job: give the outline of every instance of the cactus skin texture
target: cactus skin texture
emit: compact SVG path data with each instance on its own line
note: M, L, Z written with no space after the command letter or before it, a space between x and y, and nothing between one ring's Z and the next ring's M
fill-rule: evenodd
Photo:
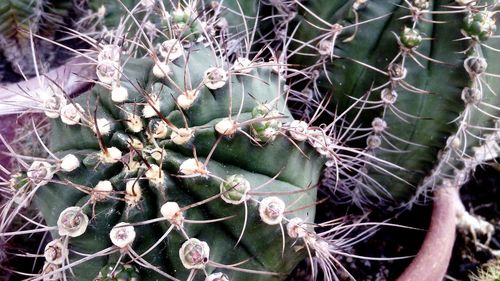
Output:
M287 238L282 259L282 234L279 225L266 225L259 216L258 203L269 191L287 204L287 211L298 209L285 216L299 217L308 222L313 222L315 213L316 189L311 187L318 182L324 160L306 143L296 143L297 147L283 135L278 135L271 141L257 143L251 140L249 126L259 121L250 115L254 108L262 105L281 110L279 117L270 121L287 123L292 120L281 95L282 85L269 66L254 66L248 76L231 73L222 87L214 90L203 85L204 71L217 64L217 58L212 51L200 45L194 45L189 50L189 62L185 64L183 55L169 64L172 73L165 79L154 78L153 64L149 59L128 60L123 67L121 86L128 88L128 98L120 104L111 100L110 90L97 85L90 91L72 101L83 108L80 124L95 124L92 120L108 120L112 127L100 126L101 144L91 126L65 124L60 117L52 122L51 149L60 159L69 154L75 155L82 165L70 172L59 171L54 177L53 182L39 188L34 199L49 226L57 225L58 216L69 206L83 206L83 212L91 219L84 235L69 238L68 249L91 255L113 245L108 237L112 227L120 222L137 223L161 217L160 209L165 202L176 202L181 208L220 194L221 180L233 175L242 175L250 184L249 199L245 200L248 208L246 215L244 204L232 205L219 198L214 198L205 204L190 208L183 213L186 220L210 220L226 218L222 221L199 224L184 222L181 230L176 228L143 259L179 280L186 280L190 271L184 268L179 258L179 249L188 236L209 243L211 261L228 265L247 260L239 267L259 271L272 272L273 275L243 272L207 265L206 272L223 271L233 280L279 280L294 267L307 254L304 250L296 252L291 246L292 240ZM131 248L140 255L160 239L170 226L167 221L135 226L136 237ZM95 258L72 268L77 280L90 280L96 277L101 269L117 264L120 252ZM248 125L240 125L247 136L238 131L232 136L223 136L215 130L215 125L227 116L240 123L248 121ZM206 169L207 175L190 173L181 166L184 161L195 157L203 163L216 144ZM189 108L181 111L175 103L183 87L198 89L199 94ZM108 179L114 190L102 200L92 201L92 188ZM171 128L191 128L193 133L184 144L174 144ZM110 155L114 146L122 152L121 162L102 163L103 146L107 148ZM146 96L151 100L159 96L158 111L151 119L143 117L148 104ZM163 277L152 270L133 265L139 272L140 280L156 280ZM154 138L155 124L170 122L168 135ZM135 196L126 190L127 182L139 184L142 195ZM131 114L136 114L141 125L131 126ZM161 166L162 178L148 172L154 169ZM69 263L79 260L81 256L69 254ZM241 241L237 243L245 221L246 226ZM256 194L252 195L252 189L260 186ZM54 238L59 236L56 229L52 234ZM196 280L204 280L200 272Z
M359 171L355 176L348 174L338 178L334 171L326 171L332 175L325 185L330 185L336 194L360 205L401 204L413 203L423 194L441 185L460 186L477 164L498 156L499 89L499 39L494 37L497 27L494 1L304 1L287 1L288 5L297 11L297 16L292 20L301 25L289 24L288 35L293 37L285 56L286 62L304 66L303 72L314 80L297 84L297 92L311 91L310 100L320 100L329 92L332 98L328 107L331 111L351 113L345 115L354 128L359 128L348 143L361 149L372 156L353 164L353 169ZM463 65L469 57L479 57L487 63L486 71L477 75L470 74ZM464 101L462 92L468 87L479 97L474 101ZM326 123L333 118L326 114L319 118L318 123ZM406 68L398 74L397 65Z

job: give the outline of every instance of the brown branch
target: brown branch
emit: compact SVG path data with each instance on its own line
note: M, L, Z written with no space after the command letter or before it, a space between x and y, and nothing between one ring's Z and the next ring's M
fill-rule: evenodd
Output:
M411 263L396 281L419 281L423 280L430 281L442 281L446 273L451 256L455 239L456 219L456 199L458 195L458 189L454 187L444 187L437 190L435 194L433 209L430 226L427 234L420 250L417 255Z

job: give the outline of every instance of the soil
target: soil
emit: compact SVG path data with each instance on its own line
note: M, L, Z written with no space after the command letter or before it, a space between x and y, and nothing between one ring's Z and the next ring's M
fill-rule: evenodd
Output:
M369 238L355 245L352 254L369 257L382 257L387 258L409 256L415 255L424 239L429 224L432 208L430 204L416 205L411 209L400 213L389 222L394 224L409 226L422 230L407 229L387 226L381 227L379 231ZM495 226L495 232L489 244L490 248L496 250L500 249L500 166L496 164L479 168L469 183L461 188L461 198L468 211L472 214L479 215ZM470 233L457 233L452 257L445 280L454 281L458 280L463 281L471 280L469 275L476 274L483 264L495 262L495 257L490 250L482 248L476 246ZM411 262L411 258L397 260L377 261L362 259L338 257L339 261L346 266L348 270L356 280L367 281L388 281L395 280ZM322 219L338 217L347 212L347 206L336 206L324 204L319 209L318 214L328 214ZM304 261L287 281L307 281L311 280L307 265L308 261ZM368 220L373 222L387 220L387 213L373 211L369 216ZM342 280L349 280L348 275L339 270L338 277ZM477 237L480 242L485 242L486 237ZM482 281L496 281L500 276L496 276L497 279L480 280ZM322 276L316 280L322 280Z
M388 222L392 224L421 229L420 230L389 226L380 227L376 233L367 239L355 245L349 254L354 254L360 256L367 257L366 259L337 256L338 260L344 265L349 272L356 280L371 281L394 280L401 274L411 261L411 258L399 259L390 259L407 256L413 256L418 252L419 248L425 237L425 229L427 229L430 222L430 215L433 208L429 205L416 205L409 211L402 212ZM350 213L362 213L358 210L347 210L348 206L334 206L336 210L332 210L332 206L322 205L317 214L327 213L330 215L334 213L340 216L347 211ZM288 281L297 281L302 280L307 281L312 280L305 271L306 263L305 261ZM379 211L372 211L366 220L372 222L380 222L388 220L387 214ZM350 280L348 274L339 270L337 274L340 280ZM370 260L370 258L387 258L385 261ZM323 280L322 276L316 280Z
M475 178L461 189L461 197L464 204L468 211L472 214L478 215L495 226L495 232L489 244L489 248L499 251L500 247L500 165L496 164L491 166L486 166L476 172ZM451 262L448 269L449 280L468 280L470 273L476 273L483 264L494 261L495 257L490 250L475 245L472 235L466 234L458 233L454 248ZM477 237L477 240L482 243L486 242L486 237ZM497 255L496 259L500 260ZM497 279L500 278L500 274Z

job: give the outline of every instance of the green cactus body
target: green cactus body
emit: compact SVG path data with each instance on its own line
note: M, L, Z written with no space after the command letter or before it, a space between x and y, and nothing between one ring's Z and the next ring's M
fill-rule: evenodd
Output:
M286 217L298 217L307 222L313 222L315 214L316 189L311 187L318 183L324 161L306 142L293 143L277 131L273 139L262 142L253 135L250 128L266 119L266 114L252 117L252 111L265 103L281 113L273 122L287 123L292 120L281 96L282 84L268 65L256 65L247 76L231 72L222 86L204 76L205 70L215 66L218 60L212 51L200 45L193 45L185 54L169 63L170 72L166 78L160 79L154 77L153 63L146 59L126 60L120 85L128 89L128 97L120 104L112 101L109 88L97 86L72 101L83 109L77 125L68 125L69 115L52 123L51 149L59 158L72 153L81 165L71 172L58 171L53 182L39 188L34 199L49 226L56 225L61 212L71 206L81 206L90 223L82 236L68 238L69 262L75 262L83 257L70 252L94 254L113 245L109 236L113 226L121 222L140 223L134 227L136 236L131 248L140 255L158 241L168 231L167 236L144 257L147 262L178 279L185 280L190 273L179 256L179 250L188 237L205 241L209 247L209 261L229 265L246 260L238 266L251 271L244 272L209 264L205 265L207 273L223 271L232 280L282 280L307 253L304 248L297 250L290 245L295 241L287 237L282 254L282 227L264 223L259 215L259 202L269 193L286 203ZM118 263L120 251L94 258L71 268L78 280L91 280ZM166 213L173 206L185 207L212 197L206 204L187 209L171 223L164 221L140 225L141 222L162 217L164 202L176 202L164 207ZM153 270L132 263L138 274L137 280L156 280L165 278ZM223 134L217 131L217 124L227 117L242 125L235 132ZM199 90L193 102L183 109L176 102L189 90ZM95 123L103 140L100 144L93 129ZM236 181L243 184L243 180L248 182L249 189L244 186L228 186ZM105 188L103 181L110 181L112 192ZM223 219L202 224L191 221ZM196 280L203 280L203 273L198 273ZM212 155L205 168L204 163L208 155ZM189 63L183 61L189 50ZM52 237L59 237L58 231L52 231ZM179 130L192 129L186 135ZM228 198L239 202L227 203ZM220 68L231 69L225 64ZM123 263L131 258L123 258Z
M493 147L498 141L497 133L500 100L497 94L500 81L498 77L499 41L492 38L486 42L495 32L496 28L493 3L487 1L467 6L451 1L398 1L394 3L379 1L309 1L298 6L301 25L294 34L294 42L308 42L294 45L300 52L292 52L288 62L305 66L305 72L318 71L314 78L318 93L332 93L331 109L340 112L350 109L347 120L365 129L356 134L351 143L370 155L363 164L353 164L353 169L360 171L356 177L351 175L333 181L330 185L347 189L346 193L359 203L370 202L377 204L385 200L398 203L413 202L417 196L447 181L453 181L468 174L463 168L474 161L476 151L488 142L493 159L499 150ZM488 64L486 72L494 75L483 73L471 76L464 67L465 60L472 56L483 57ZM473 88L482 93L477 103L463 102L462 93L465 87ZM328 43L328 52L321 54L323 42ZM318 123L328 123L330 116L324 115ZM451 146L452 136L459 136L455 141L455 146ZM320 30L315 27L322 27L331 31Z

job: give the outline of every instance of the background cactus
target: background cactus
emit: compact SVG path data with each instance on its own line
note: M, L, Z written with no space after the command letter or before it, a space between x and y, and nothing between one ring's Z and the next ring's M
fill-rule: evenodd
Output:
M364 151L371 156L352 163L352 169L359 172L341 175L330 167L325 183L342 199L351 200L360 205L397 204L416 201L419 196L443 184L462 185L478 163L498 157L498 123L499 107L498 88L499 42L496 35L496 1L392 1L287 1L274 5L273 27L278 34L288 34L278 41L283 62L300 65L308 79L298 77L292 70L291 77L300 114L310 119L316 108L324 106L329 109L320 117L314 116L319 124L338 119L329 112L344 112L346 123L338 123L337 130L343 130L347 125L352 133L347 143ZM329 100L328 106L320 103Z
M0 20L2 23L0 26L0 48L3 58L1 65L5 70L0 74L5 75L8 70L19 75L34 76L36 71L45 72L51 67L55 60L62 60L61 51L56 57L56 50L62 51L57 46L48 41L53 40L58 40L64 36L61 32L64 27L73 27L73 22L70 22L70 17L83 18L87 13L85 5L86 1L51 1L39 0L35 1L27 0L7 0L0 3ZM77 24L84 30L87 26L85 20ZM33 49L37 52L37 59L36 64L33 60ZM4 77L8 81L13 81L16 77L11 74L10 77ZM94 30L88 30L89 33Z

